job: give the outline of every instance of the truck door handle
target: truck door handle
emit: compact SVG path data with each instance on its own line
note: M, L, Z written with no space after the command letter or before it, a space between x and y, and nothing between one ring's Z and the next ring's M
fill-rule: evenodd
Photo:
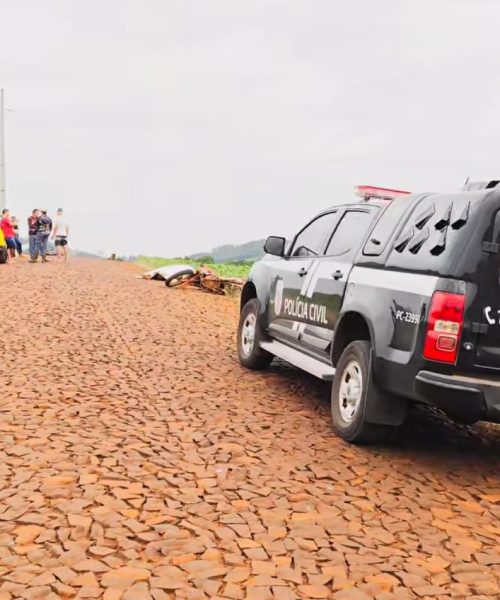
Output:
M304 266L303 268L302 268L298 271L298 275L301 277L306 275L308 271L307 270Z
M338 280L342 278L343 276L343 272L339 270L336 270L336 271L332 273L332 277L336 280Z

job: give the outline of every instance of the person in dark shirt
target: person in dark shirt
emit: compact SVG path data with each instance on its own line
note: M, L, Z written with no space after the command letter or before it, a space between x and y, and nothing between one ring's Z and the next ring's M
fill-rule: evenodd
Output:
M34 209L30 217L28 217L28 223L29 245L29 251L31 259L33 260L35 255L36 239L37 234L38 230L38 220L41 214L38 209Z
M36 241L34 257L30 262L37 262L38 258L40 254L43 262L48 262L46 257L48 241L52 228L52 220L47 214L47 210L42 210L41 215L38 220L38 230L36 236Z

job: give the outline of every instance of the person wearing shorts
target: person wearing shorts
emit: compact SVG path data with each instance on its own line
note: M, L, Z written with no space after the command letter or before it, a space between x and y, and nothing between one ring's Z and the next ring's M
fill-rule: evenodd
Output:
M63 208L58 208L54 226L52 233L52 238L55 238L55 243L58 260L66 262L67 258L67 250L69 231L69 226L67 221L63 215Z
M8 251L9 256L11 261L15 259L16 255L16 250L15 231L11 222L10 213L9 209L3 209L2 214L2 218L0 222L0 227L4 235Z

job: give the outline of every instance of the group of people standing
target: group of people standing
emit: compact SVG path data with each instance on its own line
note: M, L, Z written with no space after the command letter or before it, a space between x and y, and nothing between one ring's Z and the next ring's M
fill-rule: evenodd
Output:
M34 209L28 220L28 231L30 262L35 264L40 256L42 262L47 262L48 238L54 239L58 260L67 261L67 250L69 231L69 226L63 214L63 209L59 208L54 223L48 215L46 210ZM11 217L9 209L3 209L0 224L0 229L5 239L9 261L15 260L16 256L21 257L23 253L22 243L19 234L19 225L16 217Z

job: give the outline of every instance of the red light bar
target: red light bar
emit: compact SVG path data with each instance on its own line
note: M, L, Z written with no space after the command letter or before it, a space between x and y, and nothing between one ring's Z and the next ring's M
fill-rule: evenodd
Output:
M359 196L367 200L370 198L377 198L389 200L393 200L394 198L403 197L412 193L408 191L386 188L371 186L361 185L355 187L355 193Z

